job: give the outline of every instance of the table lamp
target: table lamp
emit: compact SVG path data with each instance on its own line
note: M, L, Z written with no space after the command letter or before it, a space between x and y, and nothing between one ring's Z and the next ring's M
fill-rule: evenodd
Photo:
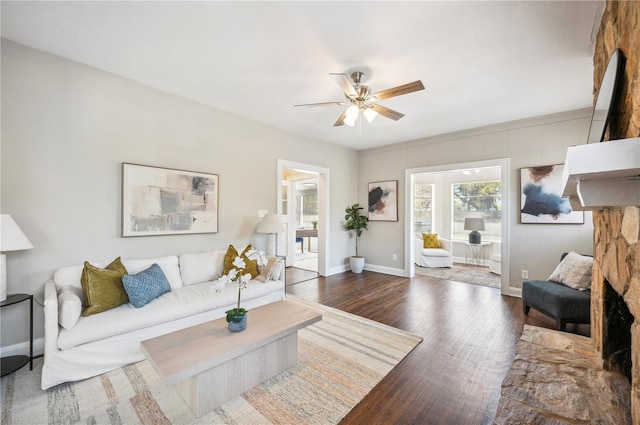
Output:
M277 248L277 234L285 231L284 227L281 222L279 216L276 214L266 214L263 218L257 230L258 233L263 233L267 234L267 243L266 256L275 256Z
M0 301L5 301L7 297L6 261L5 252L34 248L32 244L24 234L20 228L9 214L1 214L0 217Z
M480 230L483 231L485 230L484 218L465 218L464 230L472 230L469 234L469 244L481 244L481 235L479 232Z

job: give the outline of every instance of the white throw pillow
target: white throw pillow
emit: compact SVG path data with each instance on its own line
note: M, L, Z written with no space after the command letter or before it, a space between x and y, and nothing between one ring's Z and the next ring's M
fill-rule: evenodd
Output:
M186 254L180 255L179 260L182 280L185 285L195 284L210 281L214 281L220 277L224 266L224 258L226 250L217 250L214 251Z
M255 278L261 282L265 282L268 280L278 280L282 271L282 260L276 257L267 257L267 264L263 266L258 266L259 272L260 274Z
M82 301L72 288L64 288L58 295L58 313L60 326L68 330L72 329L77 323L80 317L82 310Z
M588 256L584 256L572 251L571 250L559 264L547 280L563 284L572 288L582 291L590 289L591 285L593 258Z
M159 265L170 284L171 288L174 289L182 287L183 283L180 273L180 269L178 263L178 257L174 255L152 259L134 260L124 260L122 261L129 274L136 274L144 270L148 269L151 265L155 263Z

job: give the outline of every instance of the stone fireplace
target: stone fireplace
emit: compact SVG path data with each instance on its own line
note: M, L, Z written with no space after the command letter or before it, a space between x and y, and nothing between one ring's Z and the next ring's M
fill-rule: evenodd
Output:
M605 207L593 212L594 230L594 259L591 294L591 338L526 325L516 351L516 357L510 370L503 382L502 395L494 424L528 423L547 424L565 423L559 420L566 417L566 423L640 424L640 205ZM594 94L597 93L610 56L615 49L620 49L625 59L624 74L619 95L613 106L613 115L603 142L640 137L640 2L607 0L597 35L594 56Z
M640 318L640 252L638 243L640 232L640 208L633 206L622 208L610 208L594 214L595 240L594 265L592 281L592 313L591 336L594 347L601 357L603 368L625 374L631 381L631 403L633 423L640 423L640 323L633 318Z
M601 356L603 368L625 374L631 381L631 411L632 423L640 423L640 206L610 207L593 213L594 227L594 264L592 281L591 322L591 337L595 350ZM620 95L615 105L614 113L605 140L616 140L640 136L640 2L607 1L597 37L594 55L594 79L596 91L603 76L609 56L618 47L625 57L624 75Z

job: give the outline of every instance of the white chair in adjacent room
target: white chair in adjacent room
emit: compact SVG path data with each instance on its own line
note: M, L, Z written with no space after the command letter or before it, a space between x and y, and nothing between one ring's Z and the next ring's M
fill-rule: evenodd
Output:
M423 234L416 232L414 244L415 246L414 258L417 265L423 267L452 267L453 263L452 250L452 246L451 241L437 237L441 248L424 248L424 243Z
M490 272L500 275L501 273L501 242L491 242L491 249L489 265Z

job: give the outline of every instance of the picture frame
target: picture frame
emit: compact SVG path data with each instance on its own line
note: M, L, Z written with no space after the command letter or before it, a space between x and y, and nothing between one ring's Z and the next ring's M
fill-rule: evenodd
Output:
M562 197L564 164L520 168L520 224L584 224L584 211L572 211L568 199Z
M392 180L390 181L374 182L368 183L368 217L369 221L387 221L398 222L398 180Z
M214 174L127 163L122 163L122 237L216 233L218 229L218 210L219 176Z

